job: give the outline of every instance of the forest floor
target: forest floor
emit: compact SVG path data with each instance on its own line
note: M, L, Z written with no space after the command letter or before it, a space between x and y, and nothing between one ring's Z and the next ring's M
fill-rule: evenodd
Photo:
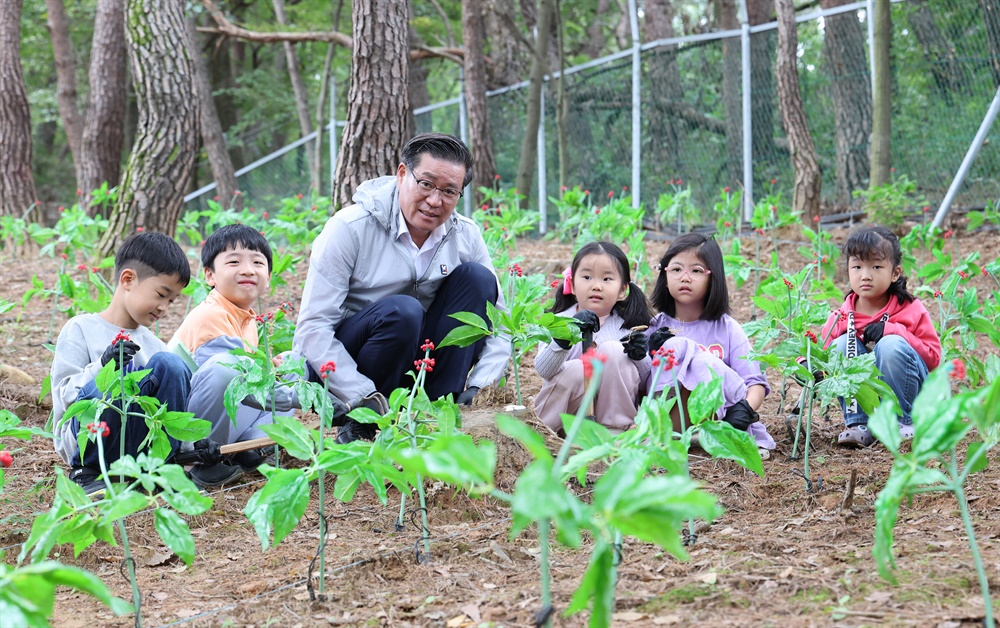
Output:
M778 377L771 373L773 391L761 411L762 419L778 442L761 478L731 463L692 453L691 474L717 496L726 513L701 532L684 563L648 544L627 541L623 547L615 614L615 626L693 625L722 626L904 625L949 627L981 625L985 610L955 499L946 494L923 494L902 506L896 532L897 586L879 578L872 555L875 499L886 481L893 458L882 446L857 452L834 445L841 423L839 408L814 423L810 463L817 490L807 493L800 460L793 460L784 419L799 390L792 385L782 407ZM236 626L528 626L540 605L538 540L530 530L511 539L509 511L502 504L468 498L439 485L429 485L432 557L423 563L416 562L417 525L394 531L399 494L390 489L388 505L381 505L366 484L351 503L328 505L330 529L326 552L327 599L311 602L304 581L319 540L315 496L299 526L279 545L264 552L242 509L264 479L252 474L238 484L213 493L214 506L202 516L188 518L198 547L193 566L187 567L160 544L149 512L128 517L129 539L137 555L144 626ZM46 440L36 438L30 442L6 440L16 459L0 497L0 546L13 562L36 514L48 510L60 461ZM52 358L46 347L66 318L59 314L50 334L50 303L33 302L22 312L20 305L0 319L0 361L21 368L41 383ZM994 599L1000 598L1000 470L995 464L970 478L967 492ZM492 417L513 399L509 392L484 393L464 421L472 434L498 439L498 483L511 482L529 460L525 452L492 429ZM74 558L71 546L57 546L53 558L96 572L117 596L130 600L129 583L120 575L123 549L98 543ZM117 618L91 598L61 589L57 594L53 626L131 626L132 617ZM553 595L557 612L566 607L588 563L589 540L577 549L556 548L552 557ZM5 258L0 298L19 302L35 273L51 285L58 267L52 259ZM51 401L37 402L41 386L0 383L0 403L31 425L45 425ZM519 243L524 269L556 276L571 258L571 246L526 240ZM995 259L1000 252L994 231L960 238L962 252L981 251L985 259ZM733 311L739 321L750 318L752 286L733 291ZM285 293L275 294L272 308L285 299L296 304L307 263L301 262ZM796 252L797 242L782 242L779 256L790 271L807 262ZM522 382L528 408L541 383L529 360ZM160 335L167 340L184 315L182 301L161 322ZM554 625L585 625L587 612L567 618L556 614ZM856 473L852 504L842 505L851 474ZM649 241L651 261L665 250L666 242Z

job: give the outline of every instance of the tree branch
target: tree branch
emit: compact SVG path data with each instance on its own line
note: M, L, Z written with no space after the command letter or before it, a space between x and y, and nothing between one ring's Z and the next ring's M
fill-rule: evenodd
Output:
M212 0L202 0L205 7L215 23L217 27L198 27L199 32L225 36L252 42L267 43L289 42L293 43L310 42L324 42L336 44L349 49L353 47L352 37L336 31L317 32L313 31L299 32L271 32L251 31L234 24L227 18ZM423 47L410 50L410 60L440 57L448 59L461 64L464 54L464 48L440 48Z

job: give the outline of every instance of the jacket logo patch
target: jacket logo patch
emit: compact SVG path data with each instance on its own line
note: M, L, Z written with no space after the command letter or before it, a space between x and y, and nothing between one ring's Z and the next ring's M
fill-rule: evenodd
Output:
M448 273L448 266L445 264L441 264L440 267L440 271L442 275L447 275Z

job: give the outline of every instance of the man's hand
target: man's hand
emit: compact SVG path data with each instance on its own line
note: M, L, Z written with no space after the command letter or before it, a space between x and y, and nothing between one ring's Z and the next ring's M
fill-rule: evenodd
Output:
M574 318L585 338L588 334L592 335L600 330L600 322L597 314L589 310L579 309L573 318ZM554 340L562 349L569 349L571 341L559 339Z
M209 439L202 439L190 444L192 449L182 449L176 452L173 457L172 462L179 465L197 464L210 465L220 462L222 458L219 444Z
M729 409L724 416L723 420L731 425L736 429L742 431L746 431L750 424L759 421L759 414L752 408L747 400L743 399Z
M381 393L375 391L352 401L350 405L350 410L356 409L362 407L368 408L381 416L388 414L389 410L389 405L385 398ZM336 413L337 407L337 399L334 403ZM342 413L346 416L346 412Z
M885 322L881 321L872 322L864 327L863 334L864 345L876 344L883 338L884 334Z
M664 327L656 330L649 336L648 347L649 351L655 351L661 348L664 343L676 335L668 328Z
M458 405L471 406L474 399L480 390L480 388L475 386L470 386L455 398L455 403Z
M632 331L625 337L620 340L623 344L624 353L633 361L639 361L648 356L649 345L648 338L644 332L640 331Z
M108 346L101 357L101 365L103 366L112 361L118 362L120 357L123 363L117 365L118 368L123 368L130 363L134 356L140 349L140 346L130 340L120 340Z

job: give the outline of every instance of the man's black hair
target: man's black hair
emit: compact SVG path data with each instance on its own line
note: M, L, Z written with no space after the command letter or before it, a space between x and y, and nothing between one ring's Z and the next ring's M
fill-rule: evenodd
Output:
M650 301L657 310L672 317L676 316L676 303L668 288L666 270L671 260L684 251L693 250L697 256L710 272L704 306L700 320L720 320L722 316L730 313L730 307L723 255L718 243L712 238L699 233L688 233L675 239L660 261L660 269Z
M222 226L210 235L203 246L201 256L203 268L214 271L214 260L220 254L238 247L263 254L267 260L268 272L272 272L272 251L265 237L258 231L248 226L240 224Z
M901 247L898 237L888 228L881 226L868 226L858 228L850 234L842 249L842 254L849 269L851 257L866 261L885 260L891 262L893 269L901 266ZM899 277L890 284L886 294L897 297L901 304L912 302L916 297L907 290L907 278L901 271ZM854 290L850 289L847 294L851 294Z
M139 281L158 275L177 275L180 283L185 286L190 282L190 265L184 252L176 241L165 234L157 232L141 232L132 235L123 242L116 255L115 264L116 278L120 278L122 271L127 268L134 271Z
M422 154L427 154L434 158L465 166L465 177L462 185L463 189L470 183L473 177L474 160L466 144L460 139L452 135L437 133L426 133L415 136L407 142L402 151L401 160L410 172L419 164Z

